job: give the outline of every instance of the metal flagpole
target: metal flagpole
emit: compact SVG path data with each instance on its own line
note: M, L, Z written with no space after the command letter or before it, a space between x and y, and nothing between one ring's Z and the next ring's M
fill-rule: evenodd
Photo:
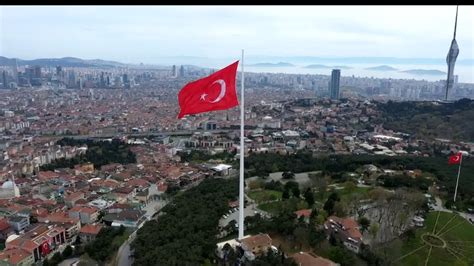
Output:
M458 172L457 180L455 189L454 198L454 203L456 200L457 192L459 179L460 175L462 160L462 153L461 155L460 162Z
M243 239L244 235L244 151L245 153L244 144L244 114L245 116L244 109L244 51L242 48L241 72L241 102L240 104L241 114L240 150L240 166L239 189L239 231L238 238L239 240Z

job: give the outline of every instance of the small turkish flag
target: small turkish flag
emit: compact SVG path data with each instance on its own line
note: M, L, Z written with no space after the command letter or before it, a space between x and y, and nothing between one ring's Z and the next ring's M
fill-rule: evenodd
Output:
M42 245L42 252L41 252L43 256L47 256L45 255L49 254L50 250L49 246L48 241L45 241Z
M229 109L238 105L236 89L236 74L239 61L237 61L232 64L214 73L209 76L192 82L185 85L178 94L178 99L181 111L178 116L178 120L188 114L194 114L212 111Z
M460 163L460 162L462 158L462 153L458 152L460 153L454 154L456 155L451 155L449 158L448 164L451 165L461 164Z

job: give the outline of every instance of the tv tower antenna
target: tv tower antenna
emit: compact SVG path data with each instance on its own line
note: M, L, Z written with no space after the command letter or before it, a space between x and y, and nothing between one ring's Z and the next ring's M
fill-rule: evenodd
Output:
M457 57L459 53L459 49L455 38L456 38L457 25L458 11L458 5L456 8L456 13L454 31L453 39L447 56L446 60L448 67L447 79L446 84L446 92L445 99L447 102L448 98L448 94L449 90L453 88L454 82L454 68Z

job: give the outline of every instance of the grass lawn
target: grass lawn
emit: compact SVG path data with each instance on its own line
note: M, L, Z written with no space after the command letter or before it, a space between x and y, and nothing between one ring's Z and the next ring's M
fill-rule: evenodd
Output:
M291 198L291 199L286 200L278 201L263 203L258 205L258 208L269 213L273 215L277 215L280 211L284 210L295 211L301 209L305 209L309 208L307 202L302 199Z
M366 199L369 198L369 191L374 188L370 187L355 187L351 189L344 188L342 189L334 189L334 192L337 192L341 199L345 201L351 200L351 195L357 195L355 194L362 196L362 199ZM325 202L329 196L332 192L333 191L329 190L323 193L319 192L315 192L315 199L320 201ZM341 188L344 184L340 184Z
M264 202L276 200L280 200L282 197L282 192L278 191L270 190L253 190L246 193L248 197L249 197L254 200L258 203L262 203Z
M396 265L426 265L455 265L473 265L474 261L474 227L468 221L456 214L444 212L430 212L425 222L425 227L417 230L413 239L409 240L405 240L397 250L394 250L393 254L398 254L393 259Z

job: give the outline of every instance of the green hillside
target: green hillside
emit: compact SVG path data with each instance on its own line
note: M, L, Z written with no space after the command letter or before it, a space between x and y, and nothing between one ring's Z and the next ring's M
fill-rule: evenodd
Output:
M470 142L474 141L474 105L474 101L467 99L462 99L453 103L419 102L397 102L389 101L386 103L378 103L378 107L381 113L376 122L383 123L385 128L408 133L421 138L444 138L454 140Z

